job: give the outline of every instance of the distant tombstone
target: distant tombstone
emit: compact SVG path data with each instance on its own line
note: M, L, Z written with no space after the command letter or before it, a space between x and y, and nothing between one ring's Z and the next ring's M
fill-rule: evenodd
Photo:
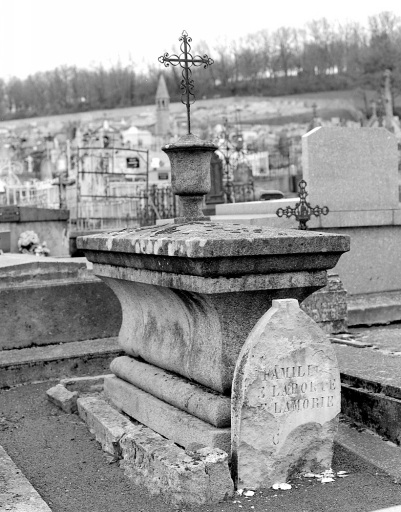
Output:
M398 184L398 155L396 139L393 134L382 128L355 128L333 127L319 127L302 136L302 151L303 177L307 183L311 198L314 204L327 205L332 213L337 211L374 210L399 209Z
M210 164L210 168L211 186L210 191L206 197L206 204L219 204L224 202L223 170L223 163L221 159L216 153L213 153Z
M296 299L273 300L272 307L257 323L249 335L238 358L234 375L232 394L232 464L234 480L238 488L261 488L284 482L295 472L320 472L331 467L334 436L336 432L340 410L340 376L335 353L325 334L309 316L301 310Z

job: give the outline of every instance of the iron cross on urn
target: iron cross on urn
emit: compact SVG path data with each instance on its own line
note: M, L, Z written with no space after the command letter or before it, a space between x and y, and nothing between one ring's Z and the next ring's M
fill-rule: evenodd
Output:
M194 103L195 97L193 92L194 86L191 69L192 65L196 67L202 66L206 68L214 62L208 55L191 55L191 44L192 40L184 29L180 38L181 55L164 53L158 60L166 67L179 65L182 69L182 78L180 85L182 92L182 103L186 105L188 133L174 143L165 145L162 149L168 156L171 164L172 186L173 192L179 196L182 208L182 215L174 220L175 224L191 221L203 221L210 220L209 216L205 217L202 210L204 197L210 190L210 164L211 154L219 148L211 142L202 140L191 132L190 105Z

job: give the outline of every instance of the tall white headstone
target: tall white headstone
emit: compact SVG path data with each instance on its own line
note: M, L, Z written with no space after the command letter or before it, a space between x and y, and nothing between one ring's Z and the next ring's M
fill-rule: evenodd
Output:
M397 142L395 136L384 128L355 128L333 127L318 127L302 136L302 155L303 177L307 183L311 201L313 205L327 205L331 212L399 209L398 174L398 157Z
M334 435L337 429L340 406L340 376L335 353L325 334L310 317L299 308L298 300L293 299L273 300L273 306L259 321L249 335L241 351L235 370L232 393L232 457L233 477L238 488L248 487L261 488L284 482L295 472L309 471L318 472L329 469L331 465Z

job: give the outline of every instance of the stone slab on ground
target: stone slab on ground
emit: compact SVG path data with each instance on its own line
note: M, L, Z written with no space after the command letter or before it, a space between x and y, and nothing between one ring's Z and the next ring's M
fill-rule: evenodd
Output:
M334 345L338 360L341 374L342 382L352 386L363 387L369 390L399 399L401 399L401 356L395 354L388 350L380 349L374 349L373 347L357 348L338 344ZM377 341L377 337L371 336L370 341ZM397 330L399 336L401 333L401 329ZM357 338L362 341L366 341L366 339Z
M217 428L181 410L174 407L129 383L114 376L105 378L104 383L104 392L107 398L111 400L114 406L136 420L162 435L169 438L179 445L187 448L195 442L230 453L231 439L231 428Z
M79 395L82 393L88 393L101 392L103 389L104 377L112 374L105 374L103 375L99 375L79 377L71 377L60 380L60 384L70 391L76 391Z
M372 512L401 512L401 505L399 506L398 506L382 509L374 511Z
M388 347L396 347L401 341L401 327L388 326L387 328L372 328L358 333L366 336L358 339L375 343L376 347L359 348L338 344L334 345L341 371L342 391L342 412L356 421L365 425L397 443L401 442L401 354L390 351Z
M336 442L340 444L348 450L364 460L380 469L393 477L399 483L401 483L401 448L392 444L387 443L377 436L365 432L361 432L342 423L339 428L336 438Z
M2 446L0 446L0 509L4 511L17 512L51 512L51 510L45 502L9 456Z
M126 475L137 485L146 486L153 495L161 494L165 500L175 506L199 505L217 503L233 495L234 487L228 467L228 454L221 450L207 447L191 452L186 451L145 426L131 421L117 411L103 400L95 397L78 398L79 414L102 445L103 449L121 460L120 464Z
M78 392L72 392L65 388L63 384L59 384L49 389L46 393L48 398L48 399L56 405L60 407L64 412L69 413L75 413L77 409L77 404Z
M103 400L91 396L79 398L77 402L78 413L81 418L88 426L90 430L95 436L96 440L101 444L103 450L120 459L121 449L119 443L121 439L126 433L128 427L133 426L132 421L118 412Z
M401 291L393 291L389 292L374 293L358 295L350 295L347 297L348 309L348 326L364 325L387 324L393 322L397 322L401 321Z
M123 353L118 345L117 338L105 338L47 346L1 351L0 372L0 388L6 388L30 382L62 378L62 377L103 374L109 370L109 366L112 360Z

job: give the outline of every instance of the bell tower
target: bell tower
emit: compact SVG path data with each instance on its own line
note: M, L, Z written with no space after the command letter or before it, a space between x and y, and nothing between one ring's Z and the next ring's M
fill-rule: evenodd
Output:
M156 120L155 135L162 143L166 142L169 134L170 128L170 114L169 109L170 97L167 88L164 76L163 74L160 75L156 94Z

